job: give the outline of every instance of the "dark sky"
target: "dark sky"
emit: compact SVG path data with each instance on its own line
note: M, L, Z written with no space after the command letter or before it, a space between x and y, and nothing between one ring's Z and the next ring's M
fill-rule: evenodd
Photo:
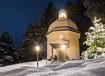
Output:
M42 15L45 8L46 7L47 7L48 2L53 2L56 7L60 9L61 7L62 9L64 5L67 0L0 0L0 35L3 31L7 31L13 36L15 44L17 45L21 42L25 31L28 25L32 22L36 22L41 18L41 14Z

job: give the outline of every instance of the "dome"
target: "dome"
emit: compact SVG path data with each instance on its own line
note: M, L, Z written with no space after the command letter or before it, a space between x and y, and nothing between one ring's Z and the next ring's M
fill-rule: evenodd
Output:
M71 20L69 19L58 19L52 23L49 27L48 32L47 30L47 34L53 31L60 31L65 30L78 31L76 24Z
M47 33L48 34L53 31L59 31L66 30L70 30L75 32L79 32L78 31L76 24L72 21L73 20L67 19L67 12L63 9L62 8L59 12L58 19L55 21L50 25L48 30Z

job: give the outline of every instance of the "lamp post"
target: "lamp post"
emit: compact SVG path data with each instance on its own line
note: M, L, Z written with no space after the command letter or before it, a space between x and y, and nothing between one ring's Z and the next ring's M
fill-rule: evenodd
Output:
M37 68L39 66L38 61L38 56L39 58L38 53L40 50L40 46L37 45L35 48L35 49L37 53Z

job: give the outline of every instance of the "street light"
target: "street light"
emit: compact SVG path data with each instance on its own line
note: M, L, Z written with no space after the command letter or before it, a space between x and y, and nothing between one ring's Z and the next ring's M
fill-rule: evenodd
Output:
M37 68L38 66L38 53L40 50L40 46L37 45L35 48L35 49L37 53Z

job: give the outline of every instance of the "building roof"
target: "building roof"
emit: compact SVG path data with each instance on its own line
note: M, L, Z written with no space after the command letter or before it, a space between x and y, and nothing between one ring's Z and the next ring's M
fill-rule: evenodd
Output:
M58 19L55 21L50 25L48 30L47 33L48 34L54 31L63 31L68 30L79 33L78 29L75 23L71 20L67 18L67 12L63 9L62 8L59 12Z
M70 30L76 32L78 32L78 29L76 25L72 20L66 18L64 19L58 19L51 24L47 32L47 34L48 34L53 31L57 31Z

